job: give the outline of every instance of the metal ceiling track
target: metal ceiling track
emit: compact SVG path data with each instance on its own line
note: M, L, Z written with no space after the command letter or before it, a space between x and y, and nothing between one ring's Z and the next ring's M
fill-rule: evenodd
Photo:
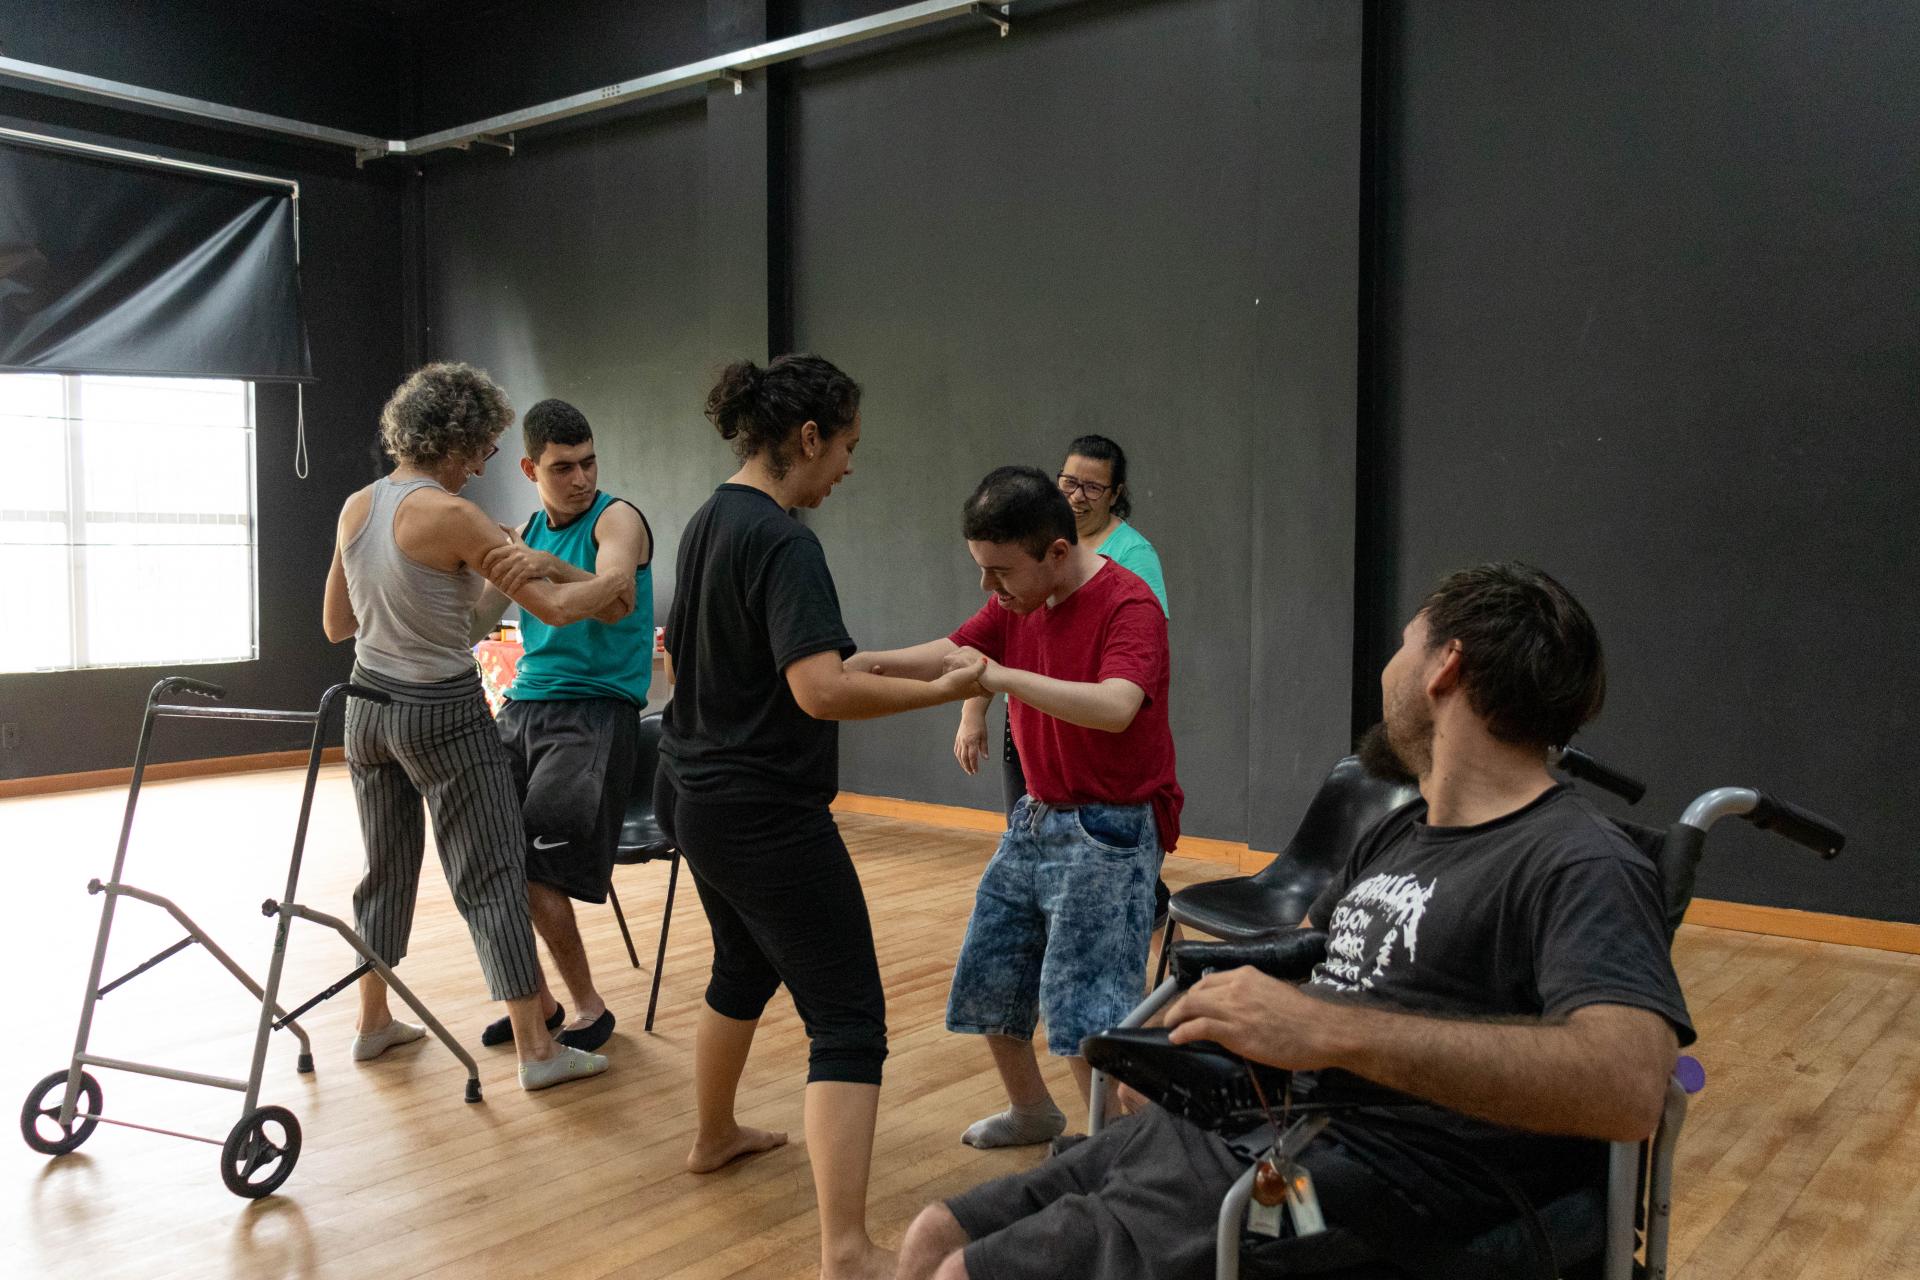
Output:
M471 123L406 140L385 140L0 56L0 78L85 97L114 101L165 114L179 115L351 149L358 163L395 155L413 156L480 143L513 150L515 132L686 88L728 81L739 94L750 71L958 17L979 17L995 25L1003 38L1010 31L1011 0L926 0L916 3Z

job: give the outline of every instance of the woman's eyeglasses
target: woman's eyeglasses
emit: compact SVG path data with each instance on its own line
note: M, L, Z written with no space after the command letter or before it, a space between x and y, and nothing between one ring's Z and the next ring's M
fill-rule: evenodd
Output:
M1070 496L1077 493L1089 501L1097 501L1114 487L1110 484L1083 480L1062 472L1057 478L1058 487L1065 494Z

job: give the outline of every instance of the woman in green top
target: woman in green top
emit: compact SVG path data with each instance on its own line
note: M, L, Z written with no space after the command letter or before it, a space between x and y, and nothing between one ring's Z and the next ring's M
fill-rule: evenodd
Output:
M1073 440L1056 481L1075 513L1077 541L1144 579L1167 612L1167 598L1159 557L1151 544L1124 518L1131 513L1126 457L1120 445L1103 435L1089 434ZM988 751L986 713L992 698L977 698L965 702L954 748L956 759L967 774L976 774ZM1008 814L1025 792L1025 779L1008 726L1003 747L1003 798Z

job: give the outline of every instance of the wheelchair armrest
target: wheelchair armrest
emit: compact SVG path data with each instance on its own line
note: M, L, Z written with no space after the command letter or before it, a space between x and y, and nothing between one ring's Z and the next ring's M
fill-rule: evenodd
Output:
M1211 1132L1231 1132L1259 1124L1266 1117L1245 1060L1212 1041L1173 1045L1167 1028L1116 1028L1087 1038L1081 1048L1089 1065L1124 1083L1179 1117ZM1291 1086L1289 1071L1252 1063L1268 1102L1277 1108Z
M1207 971L1252 966L1273 977L1290 982L1304 981L1325 956L1328 939L1324 930L1296 929L1273 936L1251 941L1218 942L1182 941L1175 943L1172 950L1171 972L1181 989L1192 987Z

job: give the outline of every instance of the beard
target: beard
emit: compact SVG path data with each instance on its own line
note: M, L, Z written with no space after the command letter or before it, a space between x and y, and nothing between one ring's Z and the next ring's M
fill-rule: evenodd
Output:
M1403 682L1386 695L1383 721L1367 731L1355 749L1363 765L1377 777L1409 784L1416 783L1431 770L1435 727L1431 708Z
M1356 744L1355 753L1363 769L1372 777L1390 783L1405 785L1417 784L1418 779L1393 746L1385 722L1379 722L1365 731Z

